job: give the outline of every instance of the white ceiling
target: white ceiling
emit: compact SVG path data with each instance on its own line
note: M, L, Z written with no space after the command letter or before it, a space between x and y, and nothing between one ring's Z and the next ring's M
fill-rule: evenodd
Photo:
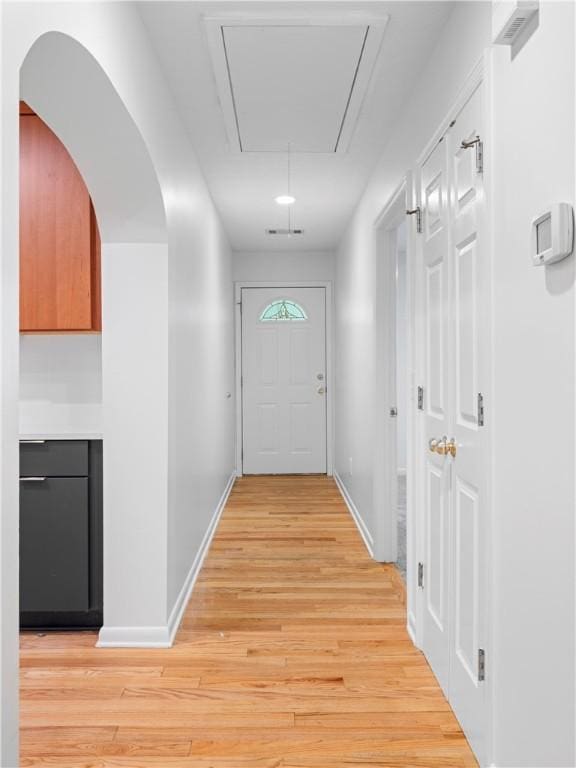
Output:
M378 24L370 25L355 18L330 25L324 18L302 20L270 14L266 24L250 22L238 16L235 20L208 19L206 23L220 102L231 148L244 152L286 152L289 146L291 151L305 153L347 151L349 143L380 47L387 17L377 20Z
M276 26L226 26L222 28L233 101L235 106L242 151L286 151L288 144L296 152L334 152L336 146L366 34L366 27Z
M398 0L391 2L242 2L169 2L141 2L141 13L190 135L234 250L322 250L335 248L382 151L395 120L427 60L453 3ZM265 228L286 228L288 211L276 205L274 197L286 191L287 144L292 150L292 192L297 200L291 211L291 226L304 228L304 235L294 238L265 235Z

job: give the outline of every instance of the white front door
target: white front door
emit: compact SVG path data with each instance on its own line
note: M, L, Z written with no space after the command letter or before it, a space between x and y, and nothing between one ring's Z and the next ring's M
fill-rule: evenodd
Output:
M420 168L420 197L423 221L422 246L420 266L423 327L424 432L422 436L425 525L423 648L477 756L483 757L485 730L483 674L478 660L484 649L484 583L486 576L484 534L486 529L487 491L486 431L480 414L487 378L487 319L485 313L488 251L485 239L483 177L476 142L482 135L482 87L478 87L453 121L450 128Z
M305 288L243 288L241 292L242 334L242 416L243 474L326 473L326 299L324 287Z

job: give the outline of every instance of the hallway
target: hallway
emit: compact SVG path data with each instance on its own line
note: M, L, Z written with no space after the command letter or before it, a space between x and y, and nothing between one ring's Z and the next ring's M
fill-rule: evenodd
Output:
M478 765L422 654L414 648L406 632L403 583L394 567L375 563L369 557L332 479L321 476L244 477L236 482L172 650L94 649L95 634L22 635L22 765L67 768L125 766L176 768L249 768L341 768L351 765L444 768Z

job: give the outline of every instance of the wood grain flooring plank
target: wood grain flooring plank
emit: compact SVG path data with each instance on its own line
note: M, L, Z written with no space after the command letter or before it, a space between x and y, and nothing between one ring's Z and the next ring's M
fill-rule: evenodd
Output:
M23 633L21 640L21 674L22 766L42 768L374 768L468 768L477 765L462 732L422 654L413 645L407 633L404 583L394 566L371 561L333 480L324 476L245 477L236 481L172 649L97 649L95 633Z

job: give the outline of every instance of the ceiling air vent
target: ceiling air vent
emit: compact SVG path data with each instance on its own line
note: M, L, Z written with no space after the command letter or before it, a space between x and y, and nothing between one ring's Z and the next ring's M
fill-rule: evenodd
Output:
M493 3L493 39L495 44L514 46L527 30L539 8L539 2L535 0L517 0L513 3L509 0L500 0Z
M285 236L300 235L304 235L304 230L299 228L295 229L291 228L292 229L282 228L276 228L272 229L270 228L265 230L267 235L281 235Z

